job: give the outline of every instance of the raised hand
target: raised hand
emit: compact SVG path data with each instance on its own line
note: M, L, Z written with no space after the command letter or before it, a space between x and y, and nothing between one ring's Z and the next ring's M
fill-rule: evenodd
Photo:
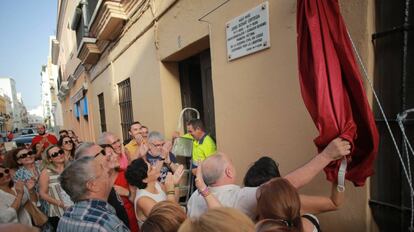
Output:
M170 172L168 172L166 177L165 180L164 184L167 190L167 191L171 191L174 190L174 178L172 173Z
M15 189L17 194L23 194L24 192L24 182L22 181L17 181L14 186Z
M33 176L32 178L26 181L25 185L28 190L31 191L34 187L36 183L36 182Z
M197 162L196 176L195 183L196 186L199 191L204 191L202 190L206 189L207 185L205 183L203 179L202 172L202 168L201 166L202 162Z
M162 148L162 152L165 154L169 154L169 152L170 152L172 148L172 144L171 141L166 141L163 146Z
M139 146L140 145L143 143L144 139L141 134L137 134L135 137L135 139Z
M351 146L349 142L348 141L341 138L337 138L333 140L328 144L328 145L322 152L324 156L330 159L335 160L342 158L342 157L350 154L351 150Z
M149 149L147 144L145 143L144 143L140 145L139 150L140 157L145 157L145 156L147 153Z
M173 181L174 185L180 184L179 183L183 175L184 171L184 167L181 163L176 169L173 176Z

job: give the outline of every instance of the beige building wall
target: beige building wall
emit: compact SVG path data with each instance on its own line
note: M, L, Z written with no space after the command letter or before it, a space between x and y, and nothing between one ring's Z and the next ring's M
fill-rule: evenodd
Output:
M236 167L240 184L249 165L260 156L267 155L276 159L280 163L281 174L286 174L310 160L317 152L313 142L317 132L305 107L300 92L298 76L296 38L296 1L288 0L269 0L270 48L232 61L227 61L225 23L264 2L258 0L230 1L203 18L204 22L197 20L225 1L182 0L178 1L167 1L150 1L150 6L133 24L131 19L126 25L119 39L103 53L99 61L89 72L88 78L76 82L91 81L88 95L92 113L94 119L88 122L93 124L89 137L94 139L101 133L97 95L104 92L107 130L121 136L118 88L117 84L129 77L131 82L133 112L134 120L138 120L153 130L158 130L169 136L176 128L181 102L178 62L210 47L215 110L216 135L219 150L229 154ZM368 184L363 188L355 188L348 183L346 194L346 202L340 211L320 215L323 231L371 231L372 220L368 205L369 191ZM366 65L372 74L373 59L370 35L373 29L373 1L341 0L341 7L345 20ZM324 174L320 174L307 186L301 189L301 193L329 196L330 185L325 179ZM62 59L67 61L65 75L71 72L76 63L66 52ZM70 45L70 33L61 35L64 44ZM74 123L68 119L70 114L65 112L65 123ZM70 107L67 98L63 107Z

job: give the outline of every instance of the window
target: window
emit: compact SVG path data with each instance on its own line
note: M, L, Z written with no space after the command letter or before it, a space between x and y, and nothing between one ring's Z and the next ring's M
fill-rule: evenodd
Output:
M80 112L79 107L80 109L79 103L75 103L74 106L74 112L73 110L74 115L78 121L80 118Z
M106 124L105 109L104 98L104 94L102 93L98 95L98 99L99 109L100 116L101 132L103 132L107 131Z
M128 138L128 134L129 128L133 121L133 115L132 102L131 91L130 80L129 78L119 83L118 82L119 103L120 109L121 123L123 138L124 140Z
M86 0L86 4L80 3L79 4L75 10L73 18L71 24L71 29L76 31L77 48L78 47L79 47L83 37L88 37L89 35L88 26L90 22L92 16L98 4L98 0ZM85 13L86 15L83 14Z
M403 159L407 166L407 155L403 145L402 134L395 119L397 114L414 107L414 65L414 31L403 25L414 25L414 17L404 17L405 12L411 16L414 12L414 7L407 8L407 0L397 0L393 1L377 0L375 4L376 10L376 33L372 36L375 52L375 89L383 106L389 124L396 138ZM370 205L374 219L379 227L379 231L409 231L411 211L410 191L397 154L383 118L376 104L374 104L374 111L380 138L379 151L375 166L375 174L371 179L371 187ZM410 113L404 123L408 140L414 138L414 115ZM412 163L410 172L414 171ZM405 34L407 38L405 45L404 41Z

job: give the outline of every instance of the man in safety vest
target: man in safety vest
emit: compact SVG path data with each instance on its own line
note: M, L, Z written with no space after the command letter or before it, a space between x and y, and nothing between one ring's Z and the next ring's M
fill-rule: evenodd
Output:
M193 162L203 161L208 157L215 154L217 150L216 147L215 141L206 133L205 128L203 122L199 119L193 119L187 122L187 130L188 134L187 134L182 137L193 138L193 145L192 158ZM192 171L195 176L196 167Z

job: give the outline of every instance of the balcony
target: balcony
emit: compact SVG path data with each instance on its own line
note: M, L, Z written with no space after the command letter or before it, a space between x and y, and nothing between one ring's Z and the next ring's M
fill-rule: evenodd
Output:
M117 38L122 31L124 25L127 19L127 15L125 13L123 6L122 1L118 0L104 0L96 9L94 15L95 17L92 18L92 22L90 27L90 31L91 35L95 37L99 40L107 40L111 41Z
M77 57L82 61L82 64L88 64L93 65L97 63L101 54L101 53L99 49L96 44L96 40L95 38L83 37L78 50L78 53Z

